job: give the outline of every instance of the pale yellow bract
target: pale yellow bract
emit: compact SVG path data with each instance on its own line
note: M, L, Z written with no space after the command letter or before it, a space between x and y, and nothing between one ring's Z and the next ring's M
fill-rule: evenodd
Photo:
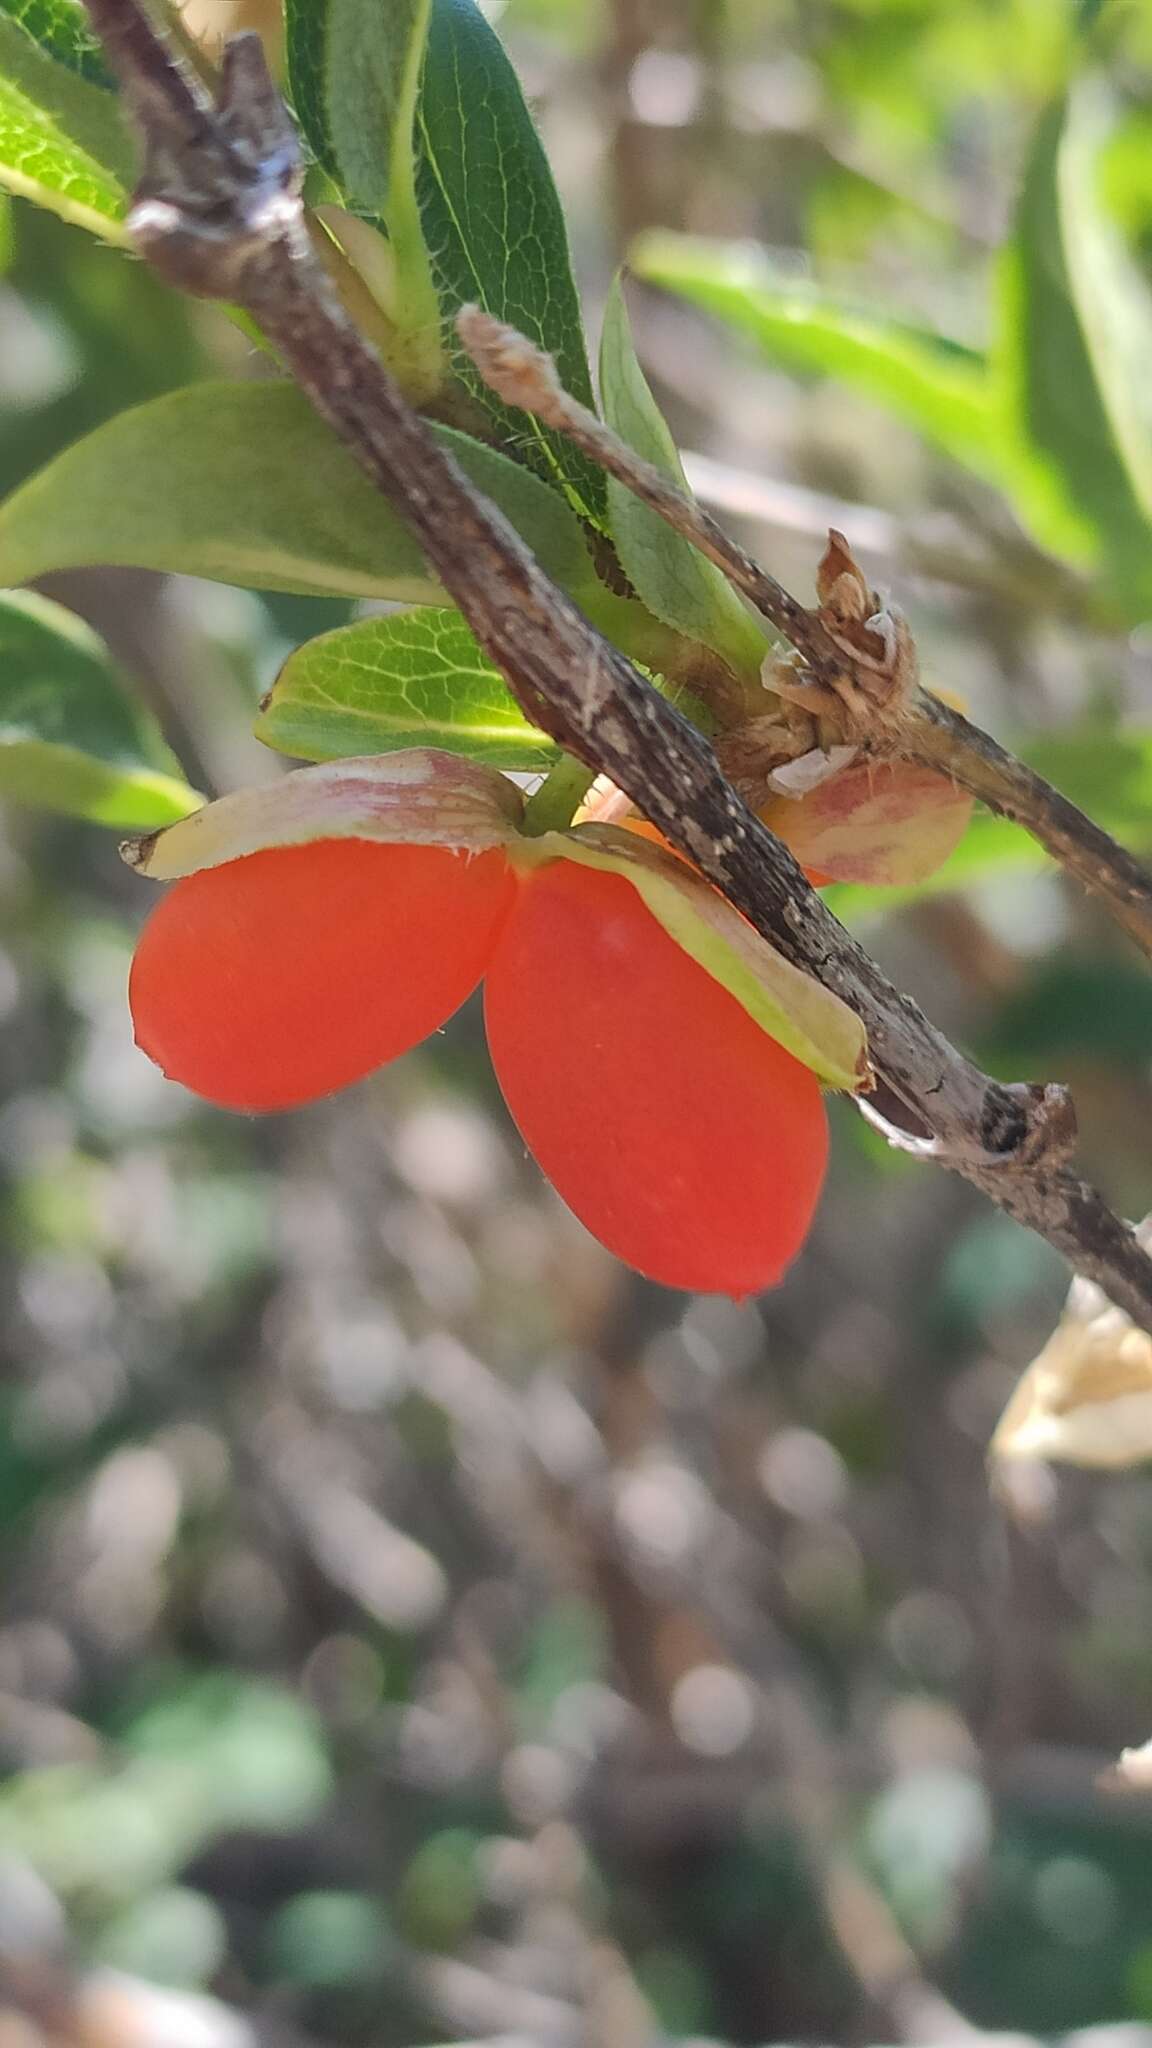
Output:
M1121 1469L1152 1458L1152 1336L1141 1330L1091 1282L1079 1277L1073 1284L1062 1319L1046 1345L1020 1380L995 1432L991 1448L994 1458L1052 1460L1100 1468ZM1152 1249L1152 1216L1138 1228L1141 1241Z

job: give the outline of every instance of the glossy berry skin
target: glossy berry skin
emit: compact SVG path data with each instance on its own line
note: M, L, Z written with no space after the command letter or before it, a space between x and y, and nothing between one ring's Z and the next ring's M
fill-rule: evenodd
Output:
M827 1121L817 1079L756 1025L736 1000L668 937L625 877L560 858L526 875L496 945L486 978L485 1001L489 1049L506 1101L527 1146L568 1205L607 1249L648 1277L673 1287L745 1297L778 1281L804 1241L820 1191L827 1158Z
M514 898L515 886L502 850L467 856L441 847L335 839L263 850L174 882L150 915L134 957L129 992L137 1042L166 1074L221 1106L243 1111L284 1110L347 1086L414 1046L443 1025L477 985L487 965L496 933Z

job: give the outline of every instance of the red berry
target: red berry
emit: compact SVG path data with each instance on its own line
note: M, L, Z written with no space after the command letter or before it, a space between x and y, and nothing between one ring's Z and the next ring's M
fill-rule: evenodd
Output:
M755 1024L740 1004L665 933L626 877L561 859L525 875L487 971L485 1003L489 1046L498 1079L525 1143L564 1199L596 1237L626 1263L665 1285L744 1297L778 1281L805 1239L820 1190L827 1156L827 1126L819 1086L813 1074Z
M141 937L131 972L130 999L138 1044L169 1076L224 1107L249 1111L284 1110L351 1084L440 1028L478 984L515 888L501 850L468 857L441 847L336 839L264 850L176 881L152 912Z

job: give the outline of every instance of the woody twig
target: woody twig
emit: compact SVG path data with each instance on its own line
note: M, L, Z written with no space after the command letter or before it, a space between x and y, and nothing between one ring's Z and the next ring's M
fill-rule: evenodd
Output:
M515 330L474 306L462 310L457 323L462 341L484 377L506 402L520 406L563 433L705 555L795 650L797 665L776 664L769 680L783 696L815 713L829 744L851 744L886 759L907 759L935 769L1000 814L1021 825L1068 873L1101 897L1126 934L1152 959L1152 873L1056 789L958 711L921 686L912 638L903 617L870 590L842 535L832 532L821 570L818 608L805 607L731 538L703 508L563 389L551 359ZM736 762L741 747L755 758L755 720L745 735L733 735L729 752Z

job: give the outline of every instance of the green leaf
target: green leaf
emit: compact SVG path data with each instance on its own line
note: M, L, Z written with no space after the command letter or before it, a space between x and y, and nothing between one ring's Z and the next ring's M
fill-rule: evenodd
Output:
M113 89L114 80L105 63L100 45L78 0L0 0L0 12L18 25L47 56L92 82Z
M305 134L320 163L337 184L351 210L385 226L390 244L385 308L402 341L399 353L408 371L404 383L423 399L438 388L443 374L440 309L423 234L416 192L414 122L432 0L392 0L383 11L378 0L287 0L286 41L290 83Z
M132 152L115 97L45 54L10 16L0 11L0 185L110 241L124 242L122 222L133 172Z
M433 0L393 0L382 18L378 0L328 0L330 24L327 93L334 146L352 206L374 210L384 218L391 247L393 274L389 311L431 391L440 386L444 364L440 335L441 313L423 230L416 188L415 117Z
M124 564L190 574L267 590L437 603L444 595L413 537L295 387L283 382L204 383L150 401L117 417L71 447L0 505L0 583L21 583L65 566ZM507 457L448 428L433 426L435 437L529 542L545 570L591 612L603 597L606 617L627 608L599 584L578 521L559 496Z
M662 622L716 650L738 673L757 676L770 644L720 571L621 484L609 479L608 499L611 534L624 570L646 606ZM654 399L637 359L619 278L613 284L606 306L600 353L600 386L605 419L618 435L687 492L688 486L672 436Z
M1020 194L1013 233L1002 263L1000 315L995 364L1009 436L1036 451L1028 473L1021 471L1017 481L1020 508L1041 541L1076 561L1102 569L1137 618L1152 591L1152 537L1120 455L1073 296L1064 231L1061 184L1066 108L1063 100L1048 106L1038 123ZM1082 212L1076 223L1079 263L1083 272L1085 227ZM1081 161L1079 142L1073 157L1076 172ZM1111 305L1101 308L1101 317L1112 318Z
M1116 109L1107 85L1097 78L1085 78L1069 97L1057 165L1058 198L1069 283L1104 408L1110 421L1117 451L1145 517L1152 516L1152 296L1115 219L1104 206L1100 188L1101 157L1116 127Z
M318 164L339 187L340 171L328 117L326 80L330 19L324 0L284 0L286 85L303 138Z
M36 594L0 593L0 795L110 826L141 829L166 824L198 807L201 798L184 783L155 726L130 699L100 640L65 609Z
M499 768L540 769L556 754L552 741L528 724L499 672L482 653L461 615L454 610L429 608L364 620L315 638L288 657L254 727L257 737L280 752L313 762L423 746L439 746Z
M805 280L783 276L753 244L724 245L673 233L657 232L640 237L629 257L638 275L683 295L750 339L771 362L836 378L878 401L965 466L987 477L999 478L1001 467L983 357L962 345L823 291Z
M580 514L602 525L606 498L604 476L562 438L496 400L456 343L451 323L460 305L474 301L514 324L554 355L567 387L589 405L593 400L563 215L544 152L510 61L473 0L394 0L382 12L378 0L287 0L286 27L289 78L296 110L310 147L351 208L387 227L394 273L386 294L389 317L440 365L441 336L454 352L451 366L499 443L568 497Z
M355 210L386 219L393 174L397 128L401 129L401 157L412 158L411 136L417 86L427 32L429 0L394 0L385 9L373 0L326 0L324 7L305 10L323 30L320 83L326 148L337 181Z
M546 157L515 73L498 38L472 0L434 0L417 117L418 148L417 192L443 316L450 321L462 303L476 303L517 327L554 357L566 388L589 407L594 404L563 214ZM488 390L463 352L457 352L453 367L489 421L498 441L516 450L524 463L565 492L579 512L602 526L607 497L604 476L559 435L501 404Z

